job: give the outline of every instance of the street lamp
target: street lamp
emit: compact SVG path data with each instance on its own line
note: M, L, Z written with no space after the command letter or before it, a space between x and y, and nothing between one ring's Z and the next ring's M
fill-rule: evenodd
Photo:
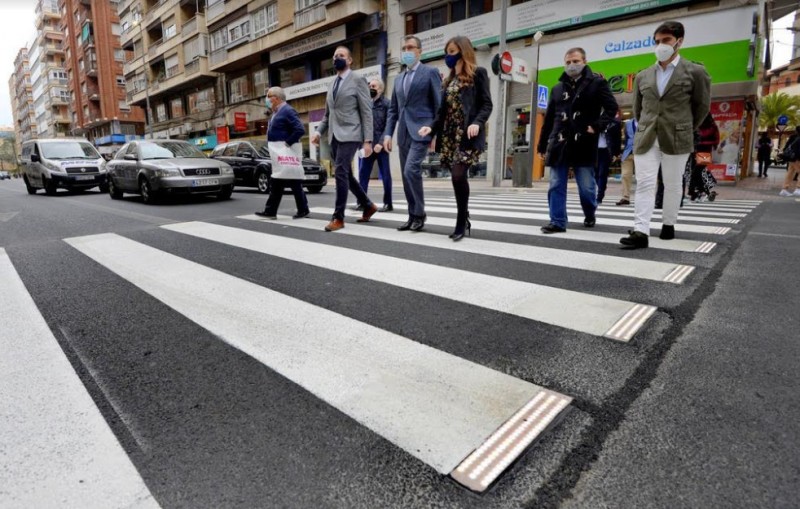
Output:
M145 66L144 72L146 83L145 91L146 95L146 125L151 139L153 139L152 112L150 103L149 88L150 85L148 73ZM144 38L141 13L134 24L139 26L139 30L142 48L142 60L145 65Z

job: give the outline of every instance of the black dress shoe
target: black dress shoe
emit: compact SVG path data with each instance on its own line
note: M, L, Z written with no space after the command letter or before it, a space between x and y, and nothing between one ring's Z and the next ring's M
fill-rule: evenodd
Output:
M629 236L620 239L620 243L622 244L624 249L632 249L647 248L649 243L648 235L637 231L629 230Z
M616 206L619 206L630 205L630 201L627 199L623 198L616 202Z
M541 231L546 234L562 233L567 231L566 230L566 229L556 225L552 223L548 224L548 225L541 227Z
M257 211L256 210L255 215L269 219L274 220L278 219L277 218L276 214L271 214L264 211Z
M299 212L291 217L293 218L291 219L299 219L304 218L310 215L310 211L306 210L307 211Z
M594 219L585 219L583 223L585 227L590 228L594 227L596 224L596 219L592 218Z
M423 219L417 218L411 223L409 230L416 232L420 231L424 229L424 225L425 223Z
M660 233L659 238L663 240L671 240L675 238L675 230L674 225L663 225Z
M385 205L378 210L381 212L392 212L393 210L393 206L390 204L386 205Z
M413 223L414 223L414 219L413 218L409 218L407 222L404 223L397 228L398 231L406 231L410 230Z

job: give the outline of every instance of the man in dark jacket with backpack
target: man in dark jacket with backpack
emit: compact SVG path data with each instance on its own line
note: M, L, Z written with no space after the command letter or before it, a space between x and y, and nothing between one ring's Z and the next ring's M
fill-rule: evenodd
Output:
M792 134L784 146L782 154L783 158L787 163L787 173L781 190L779 195L783 197L800 196L800 189L797 185L796 180L800 171L800 126L798 126L794 134ZM792 187L796 188L793 191L789 191Z
M595 166L597 161L599 133L605 132L607 125L616 117L618 106L606 80L593 72L586 64L586 54L582 48L572 48L565 54L565 71L560 78L559 83L553 87L537 150L550 168L550 184L548 194L550 223L540 229L547 234L565 232L567 225L567 212L566 201L568 173L571 168L574 172L584 215L584 226L591 227L595 226L596 199Z

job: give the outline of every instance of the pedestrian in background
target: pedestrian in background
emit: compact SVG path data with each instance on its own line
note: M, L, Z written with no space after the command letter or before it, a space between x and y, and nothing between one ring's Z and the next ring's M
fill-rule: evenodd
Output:
M682 178L688 157L694 150L694 131L698 128L710 111L710 99L711 79L703 66L680 57L679 51L684 39L685 31L681 22L669 21L662 24L655 30L654 37L657 62L652 66L638 73L634 85L633 111L639 125L634 142L634 152L636 156L637 181L634 228L629 231L629 236L620 239L620 243L628 249L647 248L649 243L650 222L655 206L656 183L659 167L661 167L664 187L661 239L669 240L674 238L683 187Z
M548 194L550 223L540 229L547 234L565 232L567 225L567 184L569 169L573 169L578 187L580 200L584 215L584 227L594 227L596 223L595 215L597 204L595 169L597 159L599 135L616 116L618 109L617 103L606 80L592 71L587 64L585 51L581 48L572 48L567 51L564 58L564 71L554 87L549 101L537 151L550 167L550 180Z
M349 190L353 193L363 208L363 215L357 222L367 222L378 209L369 199L354 176L352 170L352 161L359 148L363 148L365 158L372 154L373 120L369 88L365 80L351 69L353 60L349 49L343 45L335 49L333 64L337 74L335 79L329 87L326 99L326 111L317 131L310 140L313 144L318 145L322 134L327 133L334 165L334 173L336 184L336 201L332 219L325 227L325 231L334 231L344 228L344 214Z
M436 138L437 151L440 155L441 164L450 170L457 206L457 215L455 228L450 238L459 242L471 228L468 211L469 192L468 173L470 167L478 163L479 159L485 148L485 125L493 110L487 70L477 66L475 54L471 41L465 36L457 36L450 39L445 46L445 62L451 72L443 84L441 104L432 126L423 126L419 131L419 136L427 136L432 133Z
M635 160L633 152L633 143L638 124L635 117L625 122L625 147L622 153L621 162L622 197L616 204L617 206L630 205L630 199L635 168Z
M603 131L599 133L598 140L598 152L597 161L595 169L595 177L597 188L597 206L601 205L603 201L607 187L607 183L611 164L620 156L621 150L621 125L619 109L615 118L611 120Z
M716 193L713 189L717 181L707 168L711 161L713 151L717 149L720 142L720 132L710 112L695 133L695 151L689 158L687 164L688 174L688 194L692 202L709 200L714 201Z
M785 145L783 151L784 160L787 161L787 171L782 188L779 195L783 197L800 196L800 188L797 187L797 177L800 172L800 126L798 126ZM794 190L790 191L793 186Z
M291 146L299 142L305 133L305 129L296 111L292 106L286 103L286 95L281 87L273 87L267 90L267 108L271 113L267 134L267 142L285 142L287 146ZM305 218L310 213L306 196L303 187L303 180L273 178L269 197L266 203L264 211L259 211L255 214L272 220L277 218L277 214L284 191L284 186L289 186L294 196L297 209L293 219Z
M359 174L359 182L364 192L368 193L369 180L376 161L378 165L379 175L384 187L383 206L379 211L386 212L393 210L392 199L392 183L390 167L389 152L383 149L383 134L385 130L388 111L390 105L389 101L383 94L385 87L383 81L377 77L369 82L369 92L372 99L373 131L373 151L371 155L360 159Z
M757 144L758 175L758 178L766 178L771 161L771 157L773 142L765 131L760 137Z
M422 49L420 39L415 36L406 36L403 41L401 62L406 68L395 80L384 136L384 147L391 152L392 146L392 138L396 129L400 155L404 191L408 207L409 219L397 229L401 231L419 231L423 229L426 219L421 165L432 139L431 135L423 136L419 134L420 128L431 125L440 105L441 95L441 76L439 70L419 61Z

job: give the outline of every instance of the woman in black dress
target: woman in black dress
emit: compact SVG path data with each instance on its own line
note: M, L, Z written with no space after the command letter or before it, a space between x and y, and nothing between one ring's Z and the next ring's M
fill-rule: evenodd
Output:
M492 104L489 86L489 78L486 69L477 66L475 53L469 38L462 36L456 36L449 40L445 46L445 63L450 69L450 73L443 83L443 94L440 108L431 127L421 127L419 134L426 137L432 131L436 137L436 151L440 153L441 164L450 170L457 204L457 216L455 229L450 236L454 241L460 241L471 228L468 211L469 192L468 175L469 168L478 163L481 154L485 149L485 125L492 111Z

